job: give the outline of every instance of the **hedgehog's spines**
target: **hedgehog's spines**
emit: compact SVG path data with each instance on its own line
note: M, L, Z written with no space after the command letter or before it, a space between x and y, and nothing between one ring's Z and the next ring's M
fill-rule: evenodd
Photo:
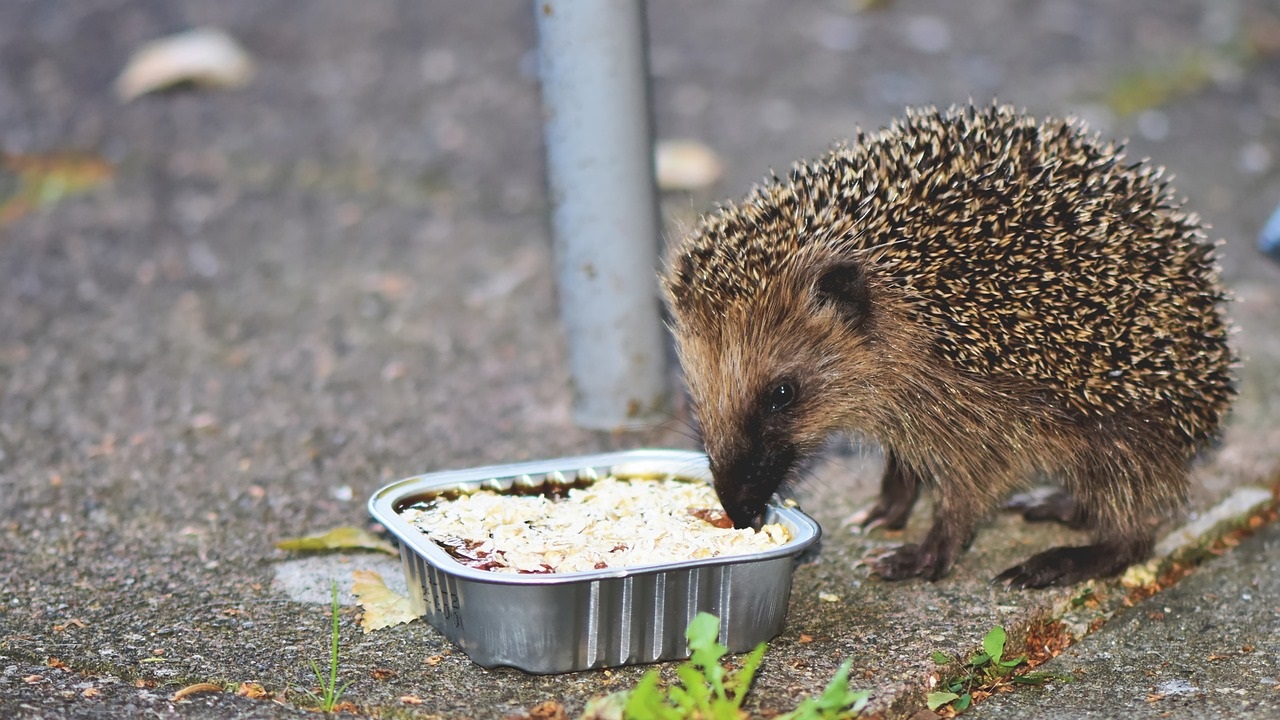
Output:
M1198 446L1216 431L1232 393L1228 367L1235 361L1224 340L1214 245L1206 240L1197 215L1182 210L1186 200L1174 194L1165 168L1125 159L1123 144L1105 143L1078 120L1040 122L1006 106L914 109L878 133L857 132L857 144L837 146L816 161L794 164L783 180L773 174L738 204L726 204L674 251L667 296L689 316L723 317L728 308L763 293L777 264L798 252L858 253L885 284L912 293L903 299L937 338L938 357L976 376L1016 378L1047 389L1056 405L1087 420L1142 406L1167 415L1190 446Z

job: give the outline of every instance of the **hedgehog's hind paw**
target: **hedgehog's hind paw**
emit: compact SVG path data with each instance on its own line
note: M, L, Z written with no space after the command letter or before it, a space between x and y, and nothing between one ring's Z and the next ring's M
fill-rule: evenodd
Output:
M1004 571L992 580L992 584L1006 584L1009 588L1028 589L1070 585L1090 579L1112 576L1121 573L1132 563L1142 559L1144 553L1132 547L1124 547L1106 543L1072 547L1056 547L1033 556L1026 561Z
M1006 510L1018 512L1029 522L1055 521L1076 529L1088 526L1088 519L1083 507L1073 496L1061 488L1047 487L1038 487L1031 490L1013 495L1004 506Z

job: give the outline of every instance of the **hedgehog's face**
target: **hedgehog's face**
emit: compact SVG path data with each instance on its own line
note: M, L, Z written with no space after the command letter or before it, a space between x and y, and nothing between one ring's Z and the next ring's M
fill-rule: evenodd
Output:
M735 305L714 319L682 313L678 303L673 303L676 333L690 393L698 414L718 496L728 515L739 528L759 524L768 499L791 477L797 465L820 448L833 431L850 426L849 410L859 404L857 388L865 385L857 358L868 354L869 295L860 267L842 263L817 272L795 273L793 277L773 277L759 294Z

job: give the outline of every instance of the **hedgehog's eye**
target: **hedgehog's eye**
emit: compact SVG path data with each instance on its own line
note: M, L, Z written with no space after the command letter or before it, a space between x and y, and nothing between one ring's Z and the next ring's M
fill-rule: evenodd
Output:
M765 406L768 412L773 413L778 412L794 403L797 393L794 385L789 382L782 382L770 390L766 399Z

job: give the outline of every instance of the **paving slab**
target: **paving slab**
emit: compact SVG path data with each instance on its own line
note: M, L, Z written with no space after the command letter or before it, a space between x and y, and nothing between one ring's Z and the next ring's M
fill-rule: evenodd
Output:
M276 540L368 521L363 501L386 481L426 471L644 446L696 447L679 401L666 424L616 435L575 429L547 227L531 5L517 2L231 0L224 2L18 0L0 5L0 149L20 156L87 151L113 167L112 181L0 224L0 715L7 717L292 717L307 713L312 661L325 661L330 620L324 590L332 579L349 588L352 569L388 568L384 556L354 552L308 558L273 549ZM649 2L655 118L660 136L697 138L721 154L726 176L708 191L665 198L669 233L762 176L863 127L880 127L908 106L1000 98L1042 114L1076 112L1174 171L1178 188L1219 234L1242 352L1241 397L1221 448L1201 465L1188 520L1244 486L1273 483L1280 455L1280 268L1256 252L1252 238L1280 198L1280 78L1275 51L1277 10L1272 3L1181 0L944 3L898 0L869 11L827 0L788 2ZM901 534L854 535L842 521L874 496L880 462L874 448L836 448L795 491L826 531L821 549L798 566L787 628L772 644L748 707L763 716L819 691L843 659L855 659L854 685L873 690L872 712L895 718L917 713L936 670L929 652L969 653L994 623L1008 627L1013 643L1080 594L1080 588L1008 594L985 581L1018 558L1077 536L1065 529L994 517L947 580L888 584L868 578L862 555L923 532L926 510ZM632 686L644 667L543 677L477 667L422 622L365 634L344 594L341 668L352 713L380 717L498 718L555 699L576 715L590 697ZM205 24L227 28L257 59L256 77L243 90L173 92L119 104L110 86L132 49L151 38ZM177 689L203 681L234 689L258 683L271 698L254 700L226 692L172 700ZM1208 675L1186 681L1216 694ZM1196 611L1219 623L1217 604Z
M966 714L976 720L1031 717L1048 713L1057 718L1248 718L1280 717L1280 526L1272 525L1249 537L1228 554L1209 563L1176 586L1116 615L1105 627L1037 669L1071 677L1071 682L1056 682L990 698Z

